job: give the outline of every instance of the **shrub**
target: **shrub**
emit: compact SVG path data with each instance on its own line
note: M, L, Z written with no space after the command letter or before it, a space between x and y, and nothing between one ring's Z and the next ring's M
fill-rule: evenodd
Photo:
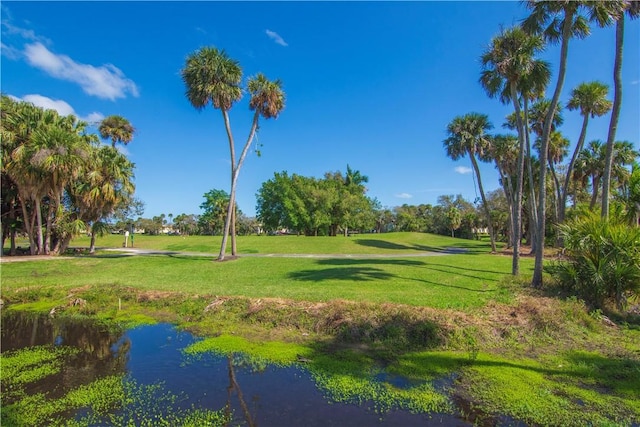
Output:
M564 239L568 261L553 264L549 270L559 282L562 287L580 297L596 308L602 308L607 300L614 300L618 309L624 309L628 297L638 295L640 288L640 228L629 226L615 219L603 220L595 214L589 214L560 226L560 232Z

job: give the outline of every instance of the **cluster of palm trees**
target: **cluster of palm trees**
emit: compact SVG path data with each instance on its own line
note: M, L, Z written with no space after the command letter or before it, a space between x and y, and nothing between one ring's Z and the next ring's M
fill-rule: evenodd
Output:
M34 255L57 254L64 252L73 236L88 231L92 233L91 252L95 247L95 235L105 231L106 226L103 221L119 206L128 202L134 193L133 174L134 165L121 153L115 149L115 142L126 143L131 141L134 130L127 120L118 116L107 117L100 124L99 133L112 141L112 146L100 144L98 136L87 132L87 124L72 115L62 116L53 110L46 110L29 103L15 100L3 95L1 100L2 190L2 244L9 237L11 241L11 254L16 254L15 236L18 232L28 235L30 245L29 252Z
M553 206L551 218L556 223L564 222L569 196L576 205L587 183L592 187L591 209L596 207L598 192L602 187L601 212L604 219L608 217L611 192L627 181L630 174L627 168L638 155L631 143L615 141L615 137L622 96L621 70L624 23L625 16L637 17L640 7L637 1L528 0L524 2L531 12L521 25L502 30L491 42L481 56L482 69L479 81L489 96L513 105L514 113L507 118L505 127L516 131L516 135L488 135L492 126L486 115L473 113L457 117L448 125L448 138L443 142L448 154L453 160L469 154L477 177L494 249L493 234L479 171L476 160L494 161L499 172L502 185L510 205L511 243L513 250L512 274L519 275L519 258L523 224L523 202L527 202L527 214L535 262L532 286L542 286L542 265L549 200ZM557 167L568 153L569 142L558 130L563 121L560 100L566 74L570 39L588 37L591 23L602 27L615 24L616 28L613 103L607 99L608 87L600 82L586 82L574 88L566 105L570 111L578 110L583 118L582 129L569 163L559 172ZM551 76L550 64L537 57L548 43L561 43L557 79L551 99L544 98ZM606 143L592 141L584 148L589 119L612 112ZM537 158L532 154L532 147L537 148Z
M237 254L235 234L235 201L238 176L259 127L259 118L269 119L278 117L285 105L285 96L280 79L272 81L260 73L248 79L246 90L250 95L249 107L254 114L248 136L239 158L236 158L236 150L230 122L229 112L235 103L241 99L245 89L242 86L242 70L238 62L230 58L225 51L212 47L204 47L188 55L181 74L186 87L186 97L196 109L203 110L210 104L216 109L221 110L229 143L231 166L231 178L230 199L226 215L222 242L218 260L222 261L225 257L228 237L231 233L232 257Z

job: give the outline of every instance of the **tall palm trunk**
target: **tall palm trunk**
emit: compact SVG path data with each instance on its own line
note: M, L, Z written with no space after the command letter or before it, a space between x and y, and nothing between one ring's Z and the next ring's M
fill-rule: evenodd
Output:
M599 191L601 176L595 174L592 178L592 196L590 204L590 210L594 209L596 204Z
M513 204L514 206L513 194L510 177L502 170L502 168L498 167L500 178L503 184L503 189L507 200L508 208L508 225L507 248L510 248L513 240L512 241L513 215Z
M36 218L37 220L36 224L37 230L37 252L40 256L44 254L44 248L43 227L41 207L41 203L39 198L36 198L35 201Z
M543 283L543 262L545 230L546 190L546 175L549 140L553 121L556 111L558 102L565 79L567 62L568 46L571 33L571 28L573 21L574 12L571 8L575 5L569 5L572 7L565 7L565 11L564 22L562 32L562 37L558 78L553 97L552 96L550 107L545 118L541 140L540 155L540 172L538 212L538 227L537 232L534 271L532 282L532 286L536 288L541 288Z
M514 201L512 220L513 220L512 237L513 241L512 248L513 252L512 261L512 275L516 276L519 275L519 264L521 240L522 218L523 179L524 163L525 142L524 127L522 121L521 111L517 91L517 82L513 80L510 84L511 97L515 108L516 122L519 144L519 148L516 177L517 180Z
M623 54L624 28L624 22L625 18L623 14L616 22L616 50L614 64L614 98L610 123L608 133L606 151L605 165L603 181L602 206L601 213L602 218L608 218L609 212L609 203L614 144L622 101L622 79L621 74Z
M579 138L566 172L560 203L558 222L563 223L566 215L566 204L568 196L570 192L571 178L572 172L574 168L576 160L580 152L582 151L586 137L586 132L590 114L585 114Z
M531 245L531 253L534 253L537 231L537 223L536 200L535 185L533 175L533 171L531 149L530 134L528 112L528 98L524 96L524 117L526 152L526 166L530 192L528 205L529 209L529 230Z
M225 227L221 249L218 259L220 261L224 260L226 249L227 237L229 234L229 229L232 221L233 213L235 209L235 199L238 176L254 137L257 129L259 116L259 111L256 110L254 115L250 132L237 164L233 169L232 182L231 184L230 199L225 220ZM230 130L228 130L229 136L230 134Z
M492 253L495 253L496 251L495 237L492 223L490 210L485 195L480 175L478 164L474 154L470 152L470 156L473 167L477 178L479 190L482 198L483 206L487 220L488 229L489 233ZM347 235L347 231L345 227L345 236Z
M554 217L557 224L559 221L559 211L560 207L559 207L562 196L560 182L554 165L553 160L549 159L548 164L549 162L549 167L553 180L554 190Z
M232 212L230 208L233 204L234 177L235 163L235 148L233 136L231 130L228 111L221 107L221 110L229 142L231 162L231 191L229 205L225 219L223 234L220 252L217 260L221 261L224 260L230 225Z

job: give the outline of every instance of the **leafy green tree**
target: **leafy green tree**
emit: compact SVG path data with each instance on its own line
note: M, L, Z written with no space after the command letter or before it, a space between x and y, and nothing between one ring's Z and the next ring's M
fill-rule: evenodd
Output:
M448 155L453 160L457 160L466 155L470 158L477 180L489 232L492 252L496 252L495 236L491 220L491 208L488 204L486 198L476 155L483 159L487 156L490 151L491 138L487 133L493 126L486 115L475 113L470 113L463 116L459 116L453 119L449 124L447 128L448 137L443 141Z
M176 215L173 220L174 227L180 235L190 235L197 234L199 231L198 224L199 220L198 216L193 214L189 214L181 213L183 214Z
M229 194L222 190L213 189L203 195L205 200L199 207L204 211L199 217L198 223L201 234L214 235L219 235L223 233L224 229L225 219L227 214L229 201Z
M454 235L454 231L459 229L462 223L462 216L459 210L455 206L451 206L447 212L447 217L449 225L451 232L451 237L455 237Z
M275 174L273 179L263 183L257 194L257 204L256 208L258 219L267 230L273 231L285 228L309 235L327 234L335 236L340 228L347 235L349 229L373 229L375 225L374 210L377 202L366 197L366 189L363 184L368 179L359 172L348 169L346 177L339 172L325 174L323 180L294 174L290 176L285 172Z

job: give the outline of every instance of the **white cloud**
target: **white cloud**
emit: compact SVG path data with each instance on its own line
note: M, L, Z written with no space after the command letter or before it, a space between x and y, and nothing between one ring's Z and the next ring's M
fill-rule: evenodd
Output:
M37 94L28 94L23 97L22 100L33 104L44 109L51 109L57 111L60 115L65 116L73 114L75 115L74 109L66 102L62 100L56 100Z
M19 59L22 55L22 54L19 49L17 49L13 47L0 42L0 46L1 54L7 58L11 60L15 60Z
M52 43L50 40L44 37L39 36L32 30L21 28L16 26L11 23L9 19L3 19L2 22L2 33L6 35L17 35L22 38L27 40L41 42L48 44ZM2 10L4 15L5 9L3 6Z
M73 115L77 117L81 120L93 124L101 121L104 117L104 115L98 112L93 112L84 117L78 116L72 106L65 101L61 100L55 100L39 94L29 94L19 98L9 94L11 98L16 100L28 102L45 109L51 109L57 111L61 116Z
M106 117L101 113L97 112L93 112L91 113L85 117L81 118L81 120L85 121L91 124L100 122Z
M463 166L458 166L454 169L456 173L463 174L468 174L472 172L473 171L471 168Z
M287 44L282 37L277 33L268 29L266 31L267 36L272 39L275 43L285 47L288 46L288 42Z
M413 197L414 196L408 193L400 193L395 195L396 198L405 199L409 199Z
M634 80L629 83L632 85L638 85L640 82L640 80Z
M135 83L126 77L122 71L113 65L107 64L97 67L92 65L79 63L65 55L58 55L51 52L40 42L25 45L25 56L29 64L44 71L53 77L76 83L89 95L104 99L114 100L118 98L124 98L129 94L138 97L138 89Z

